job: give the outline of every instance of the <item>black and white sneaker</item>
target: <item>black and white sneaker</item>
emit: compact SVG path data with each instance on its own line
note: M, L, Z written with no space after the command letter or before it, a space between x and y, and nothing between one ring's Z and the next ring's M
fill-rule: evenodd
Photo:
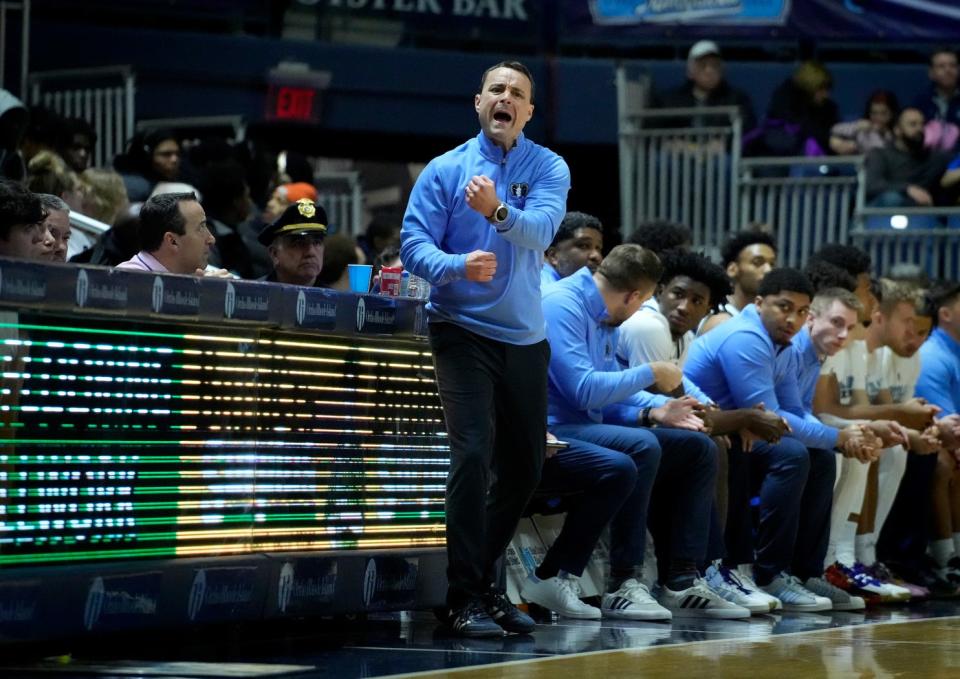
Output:
M662 606L672 613L674 618L683 617L699 617L721 619L728 619L749 618L751 614L750 610L726 600L716 593L712 591L704 580L698 578L691 587L678 591L671 590L665 586L661 587L657 599Z
M635 620L671 620L672 615L652 597L646 585L634 578L630 578L622 583L619 589L615 592L604 594L601 603L602 616L608 618Z
M473 599L461 608L455 609L448 608L437 612L437 616L452 633L458 636L471 638L486 637L498 637L503 635L503 628L495 622L487 612L484 603L478 599Z
M532 618L518 609L515 605L511 603L504 593L497 590L490 590L483 598L485 611L495 624L500 626L505 632L519 634L527 634L533 632L535 628L535 623Z

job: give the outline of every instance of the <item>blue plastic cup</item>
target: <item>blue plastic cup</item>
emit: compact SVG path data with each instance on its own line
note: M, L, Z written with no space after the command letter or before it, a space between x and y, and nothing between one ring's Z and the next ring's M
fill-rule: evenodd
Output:
M373 268L372 265L360 264L349 264L348 267L350 290L353 292L363 294L369 292Z

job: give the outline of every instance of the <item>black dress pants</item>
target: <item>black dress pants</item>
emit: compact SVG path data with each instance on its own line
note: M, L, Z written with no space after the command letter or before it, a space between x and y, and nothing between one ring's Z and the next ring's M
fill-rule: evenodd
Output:
M438 387L449 439L451 465L448 473L445 504L448 565L448 606L457 607L489 590L494 581L495 564L512 538L521 515L538 484L545 455L547 380L550 352L547 340L531 345L514 345L479 336L451 322L431 323L430 336Z

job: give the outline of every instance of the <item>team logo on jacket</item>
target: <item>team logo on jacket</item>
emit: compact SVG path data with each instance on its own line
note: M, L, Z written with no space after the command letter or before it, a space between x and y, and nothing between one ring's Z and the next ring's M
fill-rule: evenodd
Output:
M527 196L529 187L527 183L512 183L510 186L510 194L515 197L523 197Z

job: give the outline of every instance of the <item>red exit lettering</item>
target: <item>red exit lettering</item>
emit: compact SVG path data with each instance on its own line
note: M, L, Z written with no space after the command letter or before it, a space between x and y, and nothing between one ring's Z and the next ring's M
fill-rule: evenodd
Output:
M312 89L283 86L276 89L275 108L275 117L281 119L287 119L308 120L312 118L314 99L316 91Z

